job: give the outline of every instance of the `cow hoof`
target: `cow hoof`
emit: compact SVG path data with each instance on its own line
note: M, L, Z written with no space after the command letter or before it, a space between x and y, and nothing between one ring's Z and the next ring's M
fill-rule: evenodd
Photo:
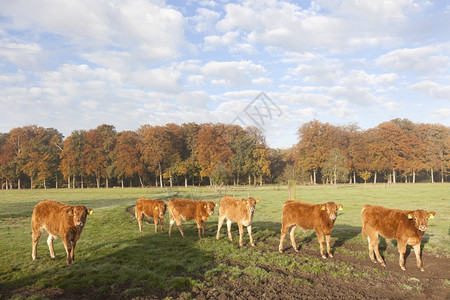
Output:
M424 272L425 271L423 267L422 268L421 266L420 271Z
M402 270L405 271L406 271L406 268L405 267L401 267Z
M283 250L281 249L279 249L279 253L283 253Z
M333 258L333 255L330 253L328 253L328 256L331 258Z
M378 262L374 259L372 259L371 262L376 264Z
M382 263L381 264L383 267L386 267L386 264L384 262ZM404 267L403 267L404 268ZM405 270L405 269L404 269Z
M324 259L328 258L324 255L322 255L322 258Z

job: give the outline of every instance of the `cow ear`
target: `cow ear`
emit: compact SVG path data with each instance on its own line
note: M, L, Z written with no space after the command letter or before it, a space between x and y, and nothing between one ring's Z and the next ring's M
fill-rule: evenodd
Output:
M246 199L242 199L242 202L245 203L246 201Z
M155 206L154 210L158 210L158 208L159 207Z
M340 204L336 207L338 207L338 210L343 210L343 205Z
M68 216L72 217L73 216L73 212L72 209L69 209L67 212Z
M91 215L95 212L91 209L88 209L88 214Z
M413 218L412 214L408 214L408 219L411 219L409 220L413 219Z
M321 210L325 211L323 210L325 210L325 206L321 206Z
M256 198L256 203L259 203L260 199L258 198Z
M204 204L203 207L206 208L206 204Z
M214 203L214 207L215 205L217 208L218 204L219 203Z
M429 212L428 215L429 220L430 219L434 219L435 213L436 212Z

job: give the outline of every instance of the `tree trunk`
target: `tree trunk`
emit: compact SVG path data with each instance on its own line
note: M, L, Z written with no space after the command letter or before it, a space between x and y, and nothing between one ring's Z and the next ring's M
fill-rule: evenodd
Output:
M45 177L43 181L44 187L45 190L46 188L46 181Z
M72 182L73 189L75 189L75 178L76 178L74 174Z
M413 171L413 182L412 180L413 184L415 184L416 173L414 169Z
M67 185L68 183L68 189L72 188L71 187L71 176L69 175L67 179L68 180Z
M441 169L441 182L444 183L444 170L442 166Z
M249 185L251 185L251 177L250 173L248 179L249 181Z
M106 188L109 188L109 181L107 176L105 179L106 180L105 185L106 183Z
M433 184L434 182L434 171L432 167L431 169L431 180Z
M188 187L188 181L186 175L185 178L185 187Z
M18 185L17 189L20 190L21 188L21 180L22 179L18 178Z
M356 184L356 173L357 172L353 171L353 183Z
M55 187L57 190L58 188L58 179L56 176Z
M170 182L170 188L174 187L173 186L172 176L171 173L169 178Z
M315 186L316 182L316 169L314 169L313 172L313 183Z
M30 181L31 187L29 188L33 189L33 179L34 178L30 177Z
M124 182L122 178L121 180L121 187L123 190L124 186Z
M142 179L140 175L138 175L141 186L142 187L144 187Z
M392 181L395 185L396 181L396 174L395 169L393 169L392 174Z
M262 174L260 174L260 185L262 186L263 185Z
M130 188L132 188L132 179L130 179Z
M163 181L161 169L160 167L160 174L159 172L160 182L160 187L163 188Z
M374 175L374 184L378 183L377 182L377 173L375 170Z

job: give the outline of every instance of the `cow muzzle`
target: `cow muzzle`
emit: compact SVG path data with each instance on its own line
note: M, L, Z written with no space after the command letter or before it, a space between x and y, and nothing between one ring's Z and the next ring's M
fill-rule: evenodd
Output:
M79 221L75 223L76 226L83 227L84 225L84 223L80 221Z
M331 220L335 220L336 219L336 215L334 214L330 214L330 216L329 216Z
M423 232L425 232L427 228L427 226L425 225L420 225L418 229Z

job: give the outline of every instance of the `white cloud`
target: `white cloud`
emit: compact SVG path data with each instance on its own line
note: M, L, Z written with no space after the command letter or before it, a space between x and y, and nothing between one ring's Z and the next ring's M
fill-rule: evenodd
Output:
M444 86L436 83L429 80L425 80L415 84L411 85L410 88L417 90L430 97L450 100L450 86Z
M196 10L197 14L193 17L192 16L192 20L195 25L195 27L196 31L201 33L204 32L208 32L212 30L213 30L215 23L218 19L220 17L220 13L217 12L206 8L201 7Z
M43 51L40 45L35 43L16 42L6 39L0 39L0 61L5 60L20 67L35 66L43 57Z
M160 92L164 92L170 94L182 92L183 88L181 80L181 74L178 70L158 68L157 69L143 70L135 71L131 73L128 79L130 83L137 87L148 89Z
M450 108L447 107L445 108L438 109L433 111L431 117L440 121L447 121L447 124L450 117Z
M340 100L335 102L334 107L328 110L328 113L334 116L341 118L348 120L347 121L356 119L356 111L348 108L348 104L347 101L344 101Z
M391 101L384 103L382 106L386 109L390 111L396 111L400 109L400 104L398 102Z
M255 64L249 61L240 61L236 62L234 61L224 62L210 61L202 67L201 71L205 76L211 83L217 85L228 86L243 87L251 85L252 81L255 77L260 79L261 75L265 75L266 72L264 67L260 65Z
M390 52L379 57L376 61L377 64L386 68L395 70L401 72L416 72L420 74L432 74L443 71L445 69L450 65L450 60L449 56L444 55L441 53L443 46L448 47L444 45L428 46L416 48L402 49L398 49Z

